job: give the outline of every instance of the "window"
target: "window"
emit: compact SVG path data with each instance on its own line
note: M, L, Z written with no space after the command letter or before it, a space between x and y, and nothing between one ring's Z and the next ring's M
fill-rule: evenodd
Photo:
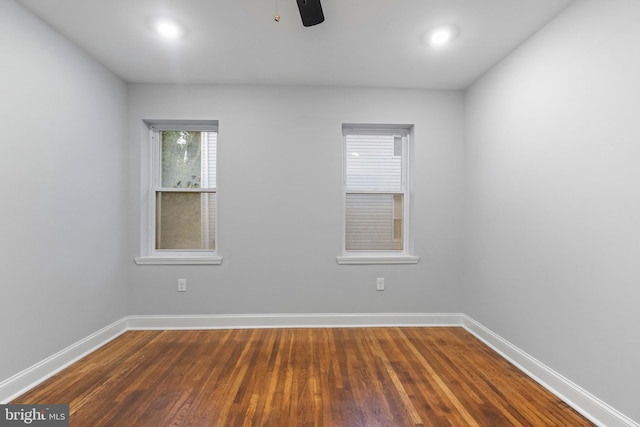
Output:
M418 263L418 257L410 255L410 184L409 180L410 154L410 126L392 127L344 125L344 166L343 170L344 206L344 234L343 255L337 259L340 264L389 263Z
M217 255L216 227L217 199L217 181L216 177L217 155L217 122L192 122L160 121L147 124L149 131L149 171L147 202L146 238L142 238L143 256L136 258L137 264L219 264L222 260Z

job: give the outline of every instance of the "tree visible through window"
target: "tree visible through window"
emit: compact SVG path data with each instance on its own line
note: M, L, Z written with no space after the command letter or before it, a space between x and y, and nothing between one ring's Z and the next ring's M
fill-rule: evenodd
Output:
M160 130L156 132L159 163L157 170L155 194L155 250L164 250L214 251L216 246L215 232L216 216L216 157L217 131L169 130Z

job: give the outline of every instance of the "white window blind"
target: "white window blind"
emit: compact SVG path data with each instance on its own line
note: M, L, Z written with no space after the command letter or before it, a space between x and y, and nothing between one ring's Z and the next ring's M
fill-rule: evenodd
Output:
M405 239L407 192L406 154L408 146L406 130L374 131L365 132L358 130L345 129L345 175L344 179L345 195L345 251L404 251L406 244Z
M396 149L396 138L401 141L401 137L390 135L368 135L346 134L346 186L348 191L402 191L403 185L403 169L401 151Z
M217 132L203 132L201 144L202 160L201 164L202 188L216 190L216 172L217 138ZM201 239L203 247L215 248L216 201L216 193L210 193L202 194L202 197L211 200L203 200L201 204L202 211L201 214Z

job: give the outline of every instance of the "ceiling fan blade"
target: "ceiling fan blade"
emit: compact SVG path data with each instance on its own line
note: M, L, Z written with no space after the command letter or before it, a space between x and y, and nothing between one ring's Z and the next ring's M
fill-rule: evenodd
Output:
M307 27L319 24L324 21L324 17L320 0L297 0L298 6L302 20L304 26Z

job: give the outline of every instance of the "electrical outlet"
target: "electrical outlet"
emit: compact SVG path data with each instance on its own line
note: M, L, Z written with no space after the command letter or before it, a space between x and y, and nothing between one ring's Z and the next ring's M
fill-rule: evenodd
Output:
M377 278L377 291L384 291L384 278Z
M178 292L186 292L187 290L187 283L186 279L178 279Z

